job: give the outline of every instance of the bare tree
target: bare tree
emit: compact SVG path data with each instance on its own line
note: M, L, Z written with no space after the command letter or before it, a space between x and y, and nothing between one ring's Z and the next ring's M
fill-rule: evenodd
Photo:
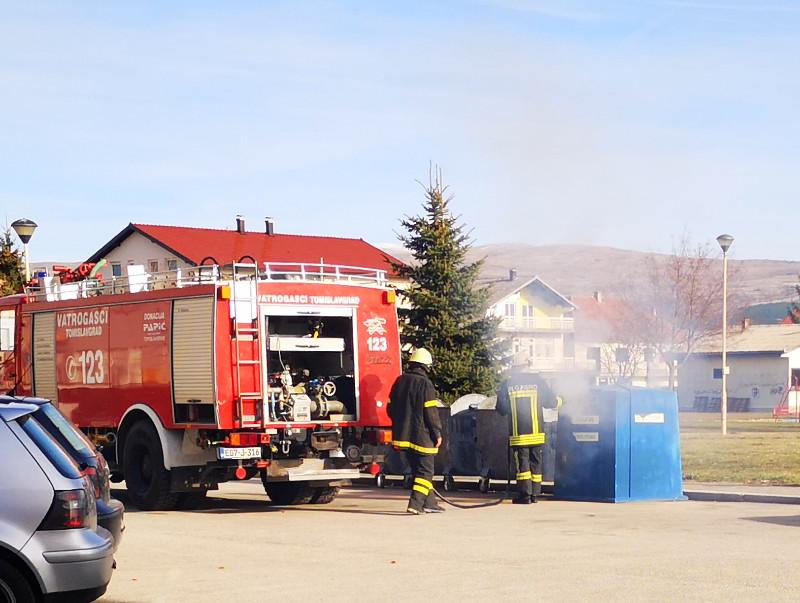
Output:
M636 323L644 329L639 337L651 346L666 364L669 372L669 385L671 389L675 387L677 371L698 345L721 332L721 318L722 276L719 261L710 244L693 244L687 236L683 236L669 257L651 256L647 261L647 282L637 294L637 302L631 305L640 316Z

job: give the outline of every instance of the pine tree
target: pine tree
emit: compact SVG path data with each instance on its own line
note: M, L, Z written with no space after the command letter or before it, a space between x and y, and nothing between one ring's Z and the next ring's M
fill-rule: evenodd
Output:
M800 323L800 284L796 284L794 288L795 288L796 300L791 302L789 307L787 309L787 315L793 323L797 324ZM800 277L797 278L800 280Z
M410 280L410 286L399 294L409 301L411 308L400 308L401 339L404 347L425 347L433 354L434 365L431 377L443 399L449 403L467 393L493 394L498 374L498 362L504 346L496 336L497 320L487 316L490 288L478 286L476 282L483 260L467 264L466 255L470 245L470 238L464 227L450 211L449 206L452 197L447 197L447 187L442 184L441 172L437 170L435 177L431 175L428 186L424 186L425 198L422 215L404 218L401 223L405 233L398 236L415 260L410 265L398 264L393 267L400 276Z
M0 238L0 295L4 296L21 292L22 290L24 278L24 270L21 257L19 253L15 248L10 229L6 229L4 233Z

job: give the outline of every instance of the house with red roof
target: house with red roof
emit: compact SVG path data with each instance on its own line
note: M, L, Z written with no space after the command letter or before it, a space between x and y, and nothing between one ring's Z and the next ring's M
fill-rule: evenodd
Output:
M642 312L630 306L631 302L621 298L608 297L597 291L591 296L571 298L577 307L575 314L575 344L576 356L595 363L596 380L598 384L616 384L647 387L668 387L668 368L652 346L647 336L648 324L642 324Z
M131 223L88 258L88 262L108 261L101 271L106 280L127 276L128 266L143 266L146 273L153 274L181 271L191 277L198 267L204 264L256 263L263 268L264 263L302 265L310 266L322 264L383 271L386 279L392 283L398 278L391 264L401 261L362 239L275 233L273 221L267 218L261 231L246 231L244 219L237 215L236 228L230 230Z

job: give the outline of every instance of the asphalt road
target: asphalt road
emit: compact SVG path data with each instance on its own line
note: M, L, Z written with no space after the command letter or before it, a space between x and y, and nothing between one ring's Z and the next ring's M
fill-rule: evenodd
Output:
M478 510L449 510L442 515L409 516L404 513L407 492L398 488L345 490L333 504L282 508L270 506L258 482L226 484L200 510L188 512L127 512L127 531L117 555L118 566L104 602L249 601L416 601L531 600L580 601L800 601L800 573L790 568L800 556L800 507L792 505L698 502L599 504L545 500L534 506L501 505ZM476 492L459 497L465 502L487 499Z

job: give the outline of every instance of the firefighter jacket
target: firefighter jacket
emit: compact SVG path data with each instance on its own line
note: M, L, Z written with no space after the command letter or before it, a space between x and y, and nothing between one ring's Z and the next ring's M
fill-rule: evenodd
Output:
M388 413L392 421L393 447L410 450L423 455L433 455L437 453L436 441L442 435L442 427L437 408L438 396L433 385L424 369L419 367L413 367L395 381L391 389Z
M530 446L541 445L545 443L543 408L558 408L557 398L545 381L536 375L520 373L512 376L502 383L498 391L496 408L499 413L509 417L509 445L514 446Z

